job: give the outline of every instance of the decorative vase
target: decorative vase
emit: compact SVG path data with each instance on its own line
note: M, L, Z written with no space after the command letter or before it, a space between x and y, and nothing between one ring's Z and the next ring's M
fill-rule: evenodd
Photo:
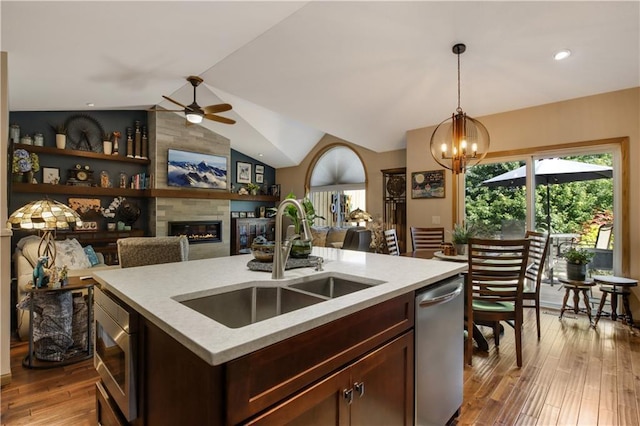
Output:
M64 134L56 134L56 147L59 149L65 149L66 145L66 135Z
M569 280L580 281L584 281L586 278L586 264L577 264L568 262L566 263L567 277Z
M103 150L105 155L112 155L113 143L110 141L105 140L104 142L103 140Z
M466 253L467 244L465 243L461 244L455 244L455 250L457 255L465 255Z
M312 250L312 241L294 240L291 243L290 257L295 258L308 258Z
M17 172L19 173L13 173L12 176L12 181L15 183L23 183L25 180L25 173Z

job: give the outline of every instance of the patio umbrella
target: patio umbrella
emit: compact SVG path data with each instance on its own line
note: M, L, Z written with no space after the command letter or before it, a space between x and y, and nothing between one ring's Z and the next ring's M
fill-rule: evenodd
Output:
M550 184L559 184L580 181L584 181L608 178L612 178L612 173L613 169L611 167L556 158L539 160L535 162L535 180L536 184L542 184L546 185L546 196L547 230L551 232L550 201ZM487 180L483 181L483 185L490 187L513 187L526 185L526 165L502 174Z

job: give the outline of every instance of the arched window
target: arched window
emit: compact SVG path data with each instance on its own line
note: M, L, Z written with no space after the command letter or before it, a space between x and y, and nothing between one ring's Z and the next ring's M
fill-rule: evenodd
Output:
M331 226L342 226L349 223L348 213L358 208L366 211L366 172L362 161L356 152L346 145L334 145L320 153L312 167L309 182L310 191L309 196L313 203L317 213L326 219L325 224Z

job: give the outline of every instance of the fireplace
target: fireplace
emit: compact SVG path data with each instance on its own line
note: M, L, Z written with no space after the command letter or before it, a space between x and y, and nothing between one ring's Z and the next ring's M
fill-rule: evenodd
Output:
M183 235L187 236L190 244L217 242L222 242L222 221L181 221L179 222L168 222L168 228L169 236L179 236Z

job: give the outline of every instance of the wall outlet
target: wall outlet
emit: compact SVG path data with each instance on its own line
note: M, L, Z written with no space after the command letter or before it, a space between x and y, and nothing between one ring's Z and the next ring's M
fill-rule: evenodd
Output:
M440 220L440 216L432 216L432 224L437 225L439 225L441 223Z

